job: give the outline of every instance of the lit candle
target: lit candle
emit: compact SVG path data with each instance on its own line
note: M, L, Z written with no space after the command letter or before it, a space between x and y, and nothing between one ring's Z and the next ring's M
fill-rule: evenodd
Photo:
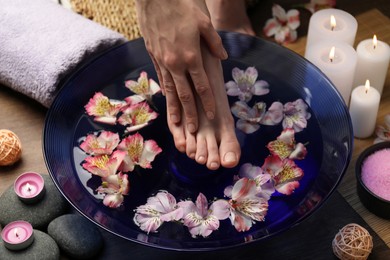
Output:
M373 39L367 39L360 42L357 47L357 53L358 59L357 66L354 83L354 86L362 85L366 79L369 79L372 86L378 90L381 95L385 81L388 69L390 58L390 48L388 44L384 42L377 40L376 36L374 35Z
M326 41L314 43L307 51L305 57L315 65L330 79L342 96L346 104L348 104L352 89L355 70L356 69L357 57L356 52L353 47L343 42Z
M350 110L349 110L353 128L354 136L360 138L364 138L368 137L372 135L375 129L376 120L379 106L380 99L380 95L378 91L374 88L369 86L371 85L368 79L365 85L357 86L352 92L351 99Z
M34 240L33 229L31 224L25 221L14 221L5 226L1 233L1 237L4 242L5 247L11 250L21 250L26 248L31 245L31 244Z
M311 17L309 23L309 27L307 36L306 53L310 47L310 45L314 44L319 41L326 40L330 40L341 41L353 46L354 43L358 25L356 19L350 14L344 11L336 9L324 9L314 13Z
M26 203L30 204L38 202L43 196L45 192L44 181L43 177L39 174L34 172L28 172L21 174L15 181L14 186L14 190L17 195L19 199Z

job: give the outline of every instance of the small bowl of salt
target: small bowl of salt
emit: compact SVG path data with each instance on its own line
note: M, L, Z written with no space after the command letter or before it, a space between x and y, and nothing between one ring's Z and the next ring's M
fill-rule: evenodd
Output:
M383 142L372 145L361 153L356 162L355 170L357 181L357 193L363 205L371 212L378 216L386 219L390 219L390 142Z

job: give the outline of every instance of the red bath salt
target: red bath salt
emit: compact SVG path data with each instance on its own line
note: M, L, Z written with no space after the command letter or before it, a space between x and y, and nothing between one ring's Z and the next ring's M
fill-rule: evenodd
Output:
M370 155L364 160L361 172L361 177L363 182L368 189L378 196L386 200L390 200L390 149L387 148L377 151Z

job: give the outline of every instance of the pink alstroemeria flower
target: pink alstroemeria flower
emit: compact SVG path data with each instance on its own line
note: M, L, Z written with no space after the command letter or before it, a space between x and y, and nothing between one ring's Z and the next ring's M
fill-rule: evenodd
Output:
M229 203L225 200L217 200L211 204L210 209L208 206L208 202L206 197L200 192L194 204L192 201L182 201L178 203L179 207L183 208L183 217L184 225L188 227L189 231L193 237L199 236L206 237L210 235L213 231L218 229L220 224L219 220L222 220L228 218L230 213L230 209Z
M94 121L114 125L116 122L116 117L120 110L125 104L125 102L113 100L111 100L100 92L97 92L89 101L85 107L87 114L94 117Z
M299 180L304 176L303 170L297 166L293 160L287 159L282 160L279 156L275 155L271 155L266 158L264 163L262 167L264 171L270 174L274 183L275 189L279 192L286 195L291 195L299 186Z
M131 135L123 139L117 147L120 151L125 151L126 153L123 163L120 169L125 172L129 172L134 170L135 165L138 165L143 168L148 169L152 168L151 164L154 160L156 155L157 155L163 151L157 144L154 140L150 140L144 141L144 138L138 133L133 134L135 135Z
M253 95L258 95L256 96L264 95L269 93L269 85L266 81L262 80L257 80L258 74L257 69L253 67L249 67L244 71L236 67L232 71L232 76L235 81L230 81L224 84L227 90L227 95L232 96L238 96L239 100L247 102L251 99Z
M265 35L268 37L274 36L276 41L281 44L288 42L294 42L297 38L297 33L296 29L298 28L300 24L299 15L299 11L295 9L290 9L287 13L280 5L274 4L272 10L273 18L267 20L265 25L263 29Z
M376 128L375 132L377 136L377 137L374 141L374 143L377 143L386 141L390 141L390 114L387 114L384 118L384 120L385 126L378 125Z
M287 158L292 160L296 159L300 160L304 159L307 153L306 147L301 143L296 144L294 135L295 135L294 129L286 128L281 133L277 138L277 140L272 141L268 143L267 147L271 153L271 154L279 156L282 160Z
M328 8L335 7L336 5L336 0L311 0L310 3L303 4L303 7L310 11L312 13L313 13L319 10Z
M86 139L80 144L80 148L85 152L91 155L100 155L105 154L110 155L119 143L120 139L118 134L108 131L103 131L98 134L99 135L91 134L87 135Z
M150 121L155 119L159 116L158 115L155 111L152 110L146 101L138 103L132 104L122 109L123 114L118 118L118 123L125 126L129 125L126 129L127 132L133 132L142 128L148 125Z
M237 117L239 118L236 123L236 127L245 133L248 134L252 133L256 131L260 128L260 123L266 111L266 104L263 102L258 102L251 108L243 101L236 101L231 108L231 112Z
M229 200L230 208L231 212L229 217L232 223L235 227L237 231L241 232L246 231L250 229L254 221L264 221L266 215L268 210L268 202L266 199L257 196L257 190L256 181L252 179L245 178L241 178L235 183L231 192L231 199Z
M183 216L183 209L177 205L176 200L171 194L166 191L160 191L154 196L148 198L147 203L136 208L136 212L134 217L134 221L136 225L140 227L140 229L148 233L152 232L156 232L163 222L176 221L180 220Z
M116 151L109 155L105 155L107 154L102 155L86 157L85 161L82 165L83 168L89 172L93 174L104 178L105 177L116 174L117 171L119 167L123 161L126 155L126 152L122 151Z
M301 131L305 128L307 127L307 120L311 118L311 114L307 111L308 107L302 99L297 99L297 100L293 102L289 102L284 105L284 119L282 123L284 129L289 128L293 128L296 133Z
M139 78L136 80L138 81L130 80L125 81L125 86L134 93L142 97L147 100L150 100L153 95L161 91L161 89L157 82L156 82L152 79L148 79L148 75L144 70L142 73L141 71Z
M129 183L127 175L120 172L118 174L110 175L106 177L102 178L102 185L97 188L97 191L100 193L105 194L103 201L103 204L111 208L118 208L122 204L124 199L123 195L127 195L129 191Z

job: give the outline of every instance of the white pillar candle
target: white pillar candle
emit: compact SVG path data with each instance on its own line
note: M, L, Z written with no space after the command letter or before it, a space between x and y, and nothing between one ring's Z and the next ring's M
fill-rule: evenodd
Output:
M310 46L307 50L305 57L307 59L319 68L332 82L340 93L343 98L345 103L348 105L350 96L352 89L355 70L356 69L357 57L356 52L353 47L343 42L327 41L321 41L323 42L318 42ZM334 57L330 57L332 47L334 47Z
M358 25L356 19L350 14L344 11L337 9L324 9L314 13L311 17L309 23L307 38L306 52L309 46L319 41L326 40L330 40L341 41L353 46L354 43ZM333 16L335 23L331 24Z
M358 86L352 91L350 108L349 110L354 132L354 136L358 138L366 138L372 135L375 129L377 115L379 107L380 98L380 94L376 89L370 86L369 80L367 80L365 85Z
M356 71L355 75L354 86L363 85L366 79L369 79L371 86L377 89L380 94L382 94L383 88L385 81L388 69L390 58L390 48L388 44L381 41L377 41L376 36L372 39L367 39L360 42L357 47L357 54L358 58Z

